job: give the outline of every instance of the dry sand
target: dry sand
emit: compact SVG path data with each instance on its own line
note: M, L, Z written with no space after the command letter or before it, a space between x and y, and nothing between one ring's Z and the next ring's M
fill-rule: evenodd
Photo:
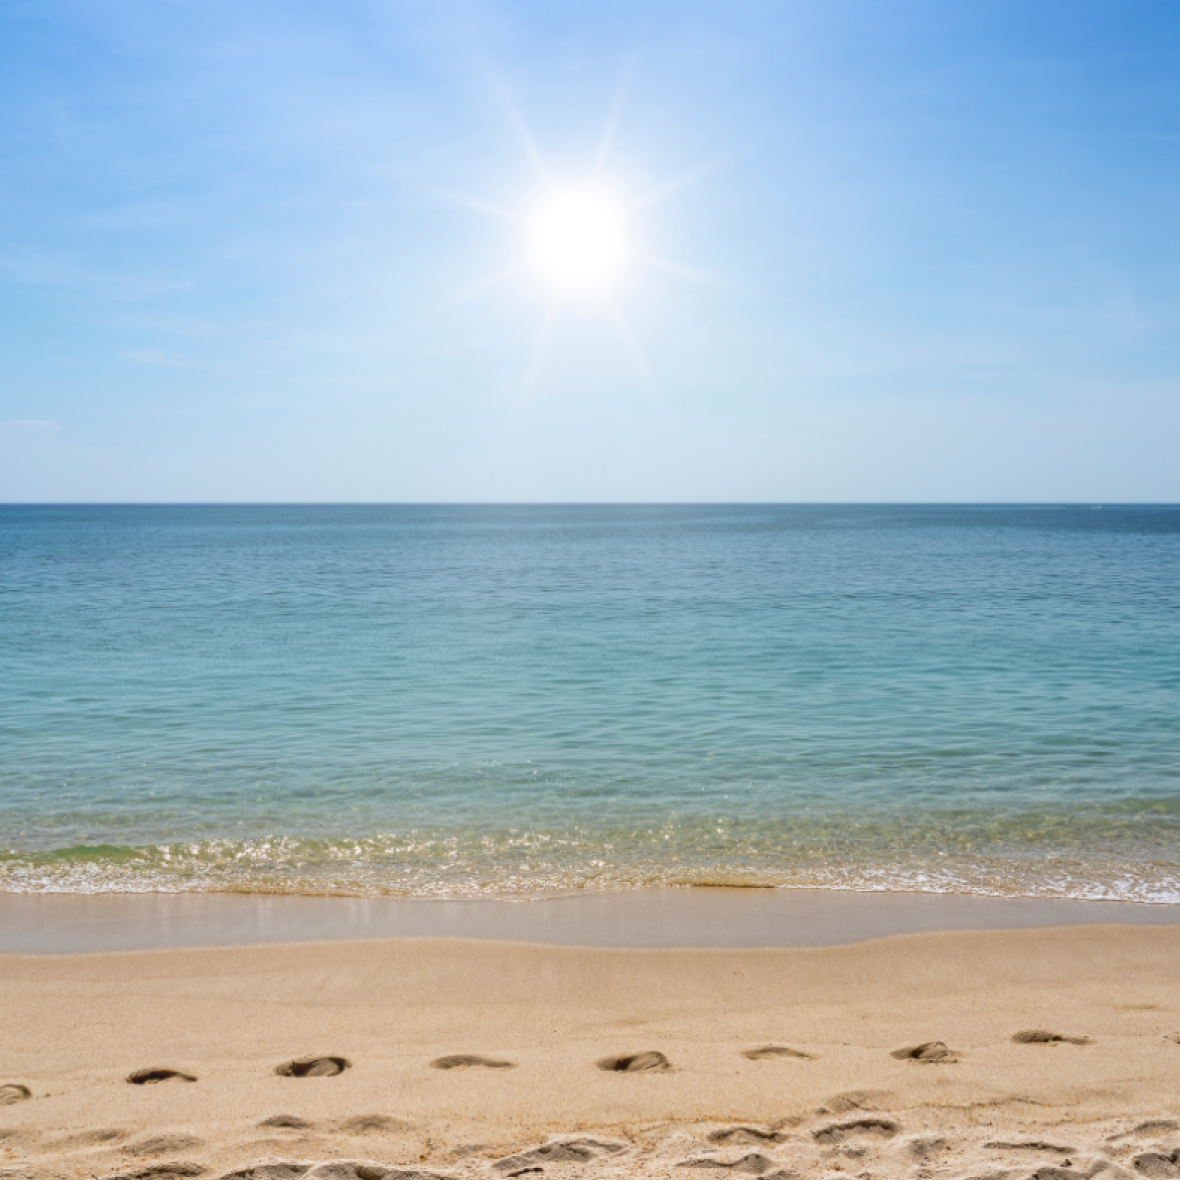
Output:
M0 1176L37 1178L226 1176L347 1180L432 1174L491 1179L651 1175L707 1180L730 1171L782 1180L814 1176L1070 1180L1180 1177L1180 927L1081 926L1069 928L906 935L837 948L665 950L574 949L501 942L413 939L66 956L0 956ZM126 1079L143 1069L188 1075L136 1084ZM666 1069L603 1069L603 1062L630 1058ZM1064 1040L1013 1039L1024 1030L1043 1030Z

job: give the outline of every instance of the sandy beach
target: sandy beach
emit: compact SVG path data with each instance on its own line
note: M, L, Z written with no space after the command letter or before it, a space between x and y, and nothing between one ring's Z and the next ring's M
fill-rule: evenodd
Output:
M410 938L78 955L0 955L0 1176L11 1178L139 1177L376 1178L417 1172L462 1177L661 1175L888 1176L1061 1179L1180 1176L1180 927L1097 925L1047 929L907 934L843 946L814 948L649 950L558 947L500 941Z

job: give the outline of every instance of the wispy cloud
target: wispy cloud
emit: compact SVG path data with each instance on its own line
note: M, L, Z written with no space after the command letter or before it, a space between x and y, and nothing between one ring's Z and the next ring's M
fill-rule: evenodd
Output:
M133 301L151 299L161 295L189 289L188 283L148 276L102 270L80 264L70 257L60 254L24 252L0 255L0 275L11 282L26 286L79 290L100 294L103 298L121 301Z
M0 437L22 436L27 437L51 437L61 430L60 424L52 420L26 419L13 419L0 422Z
M120 354L123 358L137 364L152 366L174 368L184 368L189 367L189 362L180 357L156 350L129 350Z
M494 203L475 196L438 188L428 188L424 191L434 198L447 204L470 209L510 222L518 222L522 219L519 214Z

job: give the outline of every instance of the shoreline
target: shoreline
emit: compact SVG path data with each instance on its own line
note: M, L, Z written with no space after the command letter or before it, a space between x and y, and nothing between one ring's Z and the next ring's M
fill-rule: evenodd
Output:
M416 938L468 939L572 947L649 949L702 948L795 948L837 946L894 936L954 931L1011 930L1089 925L1180 926L1180 905L946 894L714 888L640 890L521 900L456 900L323 897L253 894L0 894L0 955L59 955Z

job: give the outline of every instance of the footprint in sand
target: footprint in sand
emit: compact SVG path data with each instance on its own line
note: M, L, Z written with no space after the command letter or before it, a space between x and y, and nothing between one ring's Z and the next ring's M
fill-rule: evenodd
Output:
M786 1134L773 1130L743 1125L723 1128L710 1133L707 1137L710 1142L726 1144L749 1145L778 1144L788 1138Z
M852 1138L861 1137L892 1138L901 1130L900 1125L894 1120L881 1117L864 1117L828 1125L817 1129L813 1133L813 1138L820 1143L841 1144Z
M404 1131L411 1129L411 1124L399 1119L377 1114L369 1114L351 1117L336 1124L337 1129L349 1134L358 1135Z
M176 1081L192 1083L198 1080L195 1076L180 1071L167 1068L156 1068L136 1071L127 1077L125 1081L137 1085L145 1085Z
M675 1166L685 1168L698 1168L721 1169L761 1176L775 1166L775 1161L760 1153L754 1152L733 1161L725 1161L708 1157L701 1157L680 1162Z
M1041 1152L1061 1156L1070 1156L1077 1153L1077 1148L1070 1145L1056 1144L1043 1140L1019 1140L1015 1141L995 1140L983 1143L985 1148L991 1150Z
M1172 1119L1154 1119L1137 1125L1131 1130L1108 1137L1108 1142L1115 1142L1123 1139L1135 1137L1156 1137L1173 1131L1180 1130L1180 1123Z
M1042 1029L1028 1029L1019 1031L1012 1036L1012 1042L1023 1044L1051 1044L1066 1043L1076 1045L1087 1045L1092 1043L1088 1037L1076 1037L1063 1035Z
M853 1111L871 1112L891 1109L897 1105L897 1096L891 1092L880 1090L856 1090L838 1094L825 1100L824 1105L817 1109L818 1114L841 1114Z
M910 1157L917 1163L927 1165L938 1158L948 1150L947 1139L937 1136L918 1136L910 1140L905 1146Z
M420 1169L388 1166L370 1161L344 1160L333 1160L320 1163L311 1163L280 1161L266 1162L223 1174L219 1180L456 1180L451 1176ZM121 1177L106 1180L126 1180Z
M138 1156L166 1155L183 1151L194 1150L203 1146L203 1141L195 1136L176 1133L153 1136L135 1143L126 1145L123 1150L130 1154Z
M751 1060L760 1060L780 1058L813 1059L811 1054L783 1046L771 1045L764 1046L743 1051L742 1056Z
M30 1099L32 1095L31 1090L22 1084L9 1083L0 1085L0 1106L6 1106Z
M129 1137L129 1132L115 1128L92 1128L67 1134L53 1141L51 1145L54 1149L74 1149L113 1143Z
M959 1060L958 1055L943 1042L939 1041L931 1041L908 1047L901 1048L891 1052L891 1057L902 1060L909 1060L926 1063L941 1063L945 1064L954 1063Z
M1180 1148L1167 1154L1160 1152L1144 1152L1134 1157L1131 1162L1136 1171L1152 1180L1176 1180L1180 1175Z
M671 1069L671 1063L665 1055L658 1051L646 1051L634 1055L612 1056L601 1059L596 1063L600 1070L611 1072L646 1072L667 1071Z
M515 1063L509 1061L493 1059L471 1054L458 1054L441 1057L430 1062L432 1068L448 1071L458 1069L481 1068L497 1070L515 1068Z
M550 1142L497 1160L493 1165L495 1170L505 1173L510 1177L533 1171L542 1171L545 1164L579 1164L589 1162L601 1156L615 1154L625 1149L623 1144L601 1141L589 1138L577 1138Z
M311 1056L287 1062L275 1068L275 1073L279 1076L301 1078L338 1076L352 1065L348 1059L338 1056Z
M187 1161L173 1161L150 1164L132 1171L122 1171L104 1178L104 1180L183 1180L204 1175L207 1169L198 1163Z
M271 1128L297 1130L309 1130L314 1128L316 1124L309 1120L294 1115L284 1114L277 1114L261 1121L258 1125L264 1128Z

